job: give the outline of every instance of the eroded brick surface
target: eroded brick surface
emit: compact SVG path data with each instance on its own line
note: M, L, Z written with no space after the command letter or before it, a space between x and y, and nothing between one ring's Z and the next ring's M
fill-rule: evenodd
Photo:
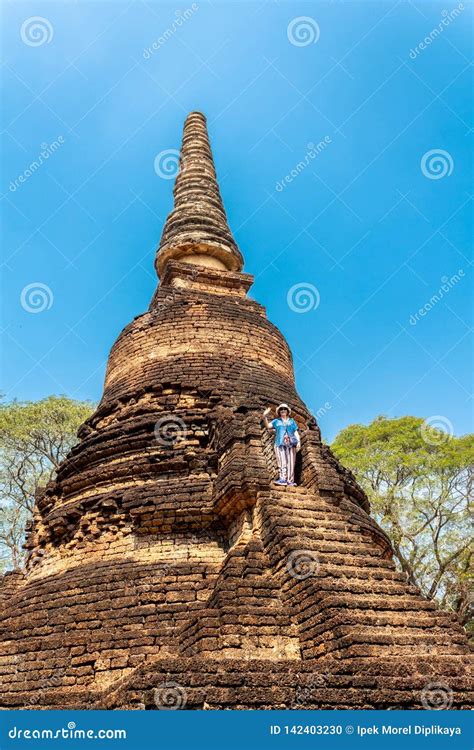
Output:
M367 497L322 442L317 424L295 391L291 353L280 332L267 320L264 308L246 295L253 279L240 271L242 259L228 228L218 192L202 116L193 113L185 129L185 167L175 187L176 206L165 228L158 263L162 279L148 311L126 327L111 350L101 404L80 430L80 440L36 503L34 522L28 538L29 560L26 574L7 574L0 585L0 698L2 707L154 709L163 705L196 708L426 708L427 686L440 683L452 708L469 706L466 635L454 616L438 610L395 569L389 540L371 517ZM303 436L297 466L298 488L276 488L272 439L260 421L264 406L289 401Z

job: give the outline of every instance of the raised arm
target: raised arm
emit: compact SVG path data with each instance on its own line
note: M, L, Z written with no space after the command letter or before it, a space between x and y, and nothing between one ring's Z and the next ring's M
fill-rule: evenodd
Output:
M270 421L268 420L268 416L271 412L271 408L267 408L263 413L263 417L264 423L267 429L270 430L274 430L274 428Z

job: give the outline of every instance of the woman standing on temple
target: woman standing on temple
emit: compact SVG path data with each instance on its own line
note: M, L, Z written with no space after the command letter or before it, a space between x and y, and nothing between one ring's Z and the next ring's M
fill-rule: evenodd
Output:
M263 413L264 422L268 430L275 430L275 437L274 448L279 470L279 477L274 484L281 485L296 486L294 479L296 452L300 450L300 438L297 423L290 417L291 409L286 403L281 403L276 410L277 417L270 422L267 418L272 409L268 408Z

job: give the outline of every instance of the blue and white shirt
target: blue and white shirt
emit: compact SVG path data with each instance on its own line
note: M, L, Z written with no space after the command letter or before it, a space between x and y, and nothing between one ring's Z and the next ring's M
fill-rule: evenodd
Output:
M275 428L275 446L279 447L284 445L284 439L286 433L290 438L294 436L299 437L297 433L298 429L298 426L294 419L289 418L285 421L280 418L272 419L271 425L274 430Z

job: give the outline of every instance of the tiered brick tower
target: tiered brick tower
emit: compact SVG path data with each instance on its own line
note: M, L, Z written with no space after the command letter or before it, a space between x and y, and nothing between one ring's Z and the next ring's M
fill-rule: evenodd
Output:
M175 206L166 223L156 262L161 281L147 312L132 320L112 347L101 404L79 431L80 440L38 501L28 543L30 554L27 573L6 574L0 587L1 703L4 707L186 708L416 708L433 701L430 684L439 682L443 705L466 708L466 636L454 617L425 599L395 569L389 540L370 516L366 495L321 441L319 429L295 390L291 353L280 332L267 320L264 308L246 295L253 278L241 272L242 258L228 226L217 183L203 114L191 113L185 122L181 170L175 185ZM264 406L289 401L302 432L297 488L276 488L272 483L276 473L270 436L260 421Z

